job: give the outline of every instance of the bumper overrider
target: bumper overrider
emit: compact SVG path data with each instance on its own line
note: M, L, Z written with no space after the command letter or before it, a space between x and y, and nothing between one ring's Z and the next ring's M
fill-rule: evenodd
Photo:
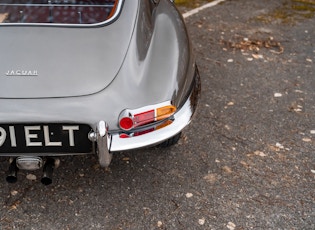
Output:
M196 68L195 76L189 93L186 100L180 108L170 117L160 122L145 126L132 132L140 134L142 135L136 135L126 136L124 131L111 132L108 128L108 124L104 121L99 121L95 130L96 131L89 134L89 140L96 142L96 151L98 156L99 162L102 167L108 167L111 161L113 152L116 152L134 149L156 145L174 136L183 130L190 122L196 110L201 88L200 77L197 69ZM155 128L157 127L163 127L161 128Z

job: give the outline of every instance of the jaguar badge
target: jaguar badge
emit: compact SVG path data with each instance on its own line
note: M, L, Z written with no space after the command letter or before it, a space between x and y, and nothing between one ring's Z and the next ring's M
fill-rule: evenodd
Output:
M38 71L36 70L9 70L4 74L7 76L38 76Z

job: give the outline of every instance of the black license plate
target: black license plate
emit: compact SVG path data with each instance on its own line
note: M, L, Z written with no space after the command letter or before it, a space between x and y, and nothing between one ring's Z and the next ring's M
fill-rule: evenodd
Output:
M2 125L0 123L0 153L92 153L92 142L88 139L88 135L91 129L88 125L76 124L28 124L30 125L18 124L10 125L6 124Z

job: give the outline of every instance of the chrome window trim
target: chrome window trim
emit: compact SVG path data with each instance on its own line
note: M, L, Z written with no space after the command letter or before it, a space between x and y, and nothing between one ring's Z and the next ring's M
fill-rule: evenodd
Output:
M84 27L85 28L103 26L109 24L116 20L121 12L123 5L123 4L125 0L119 0L116 11L115 12L113 16L107 20L103 21L103 22L88 24L79 24L59 23L0 23L0 26L39 26L58 27L76 27L80 28ZM62 6L68 6L66 5L59 5ZM37 5L39 4L34 4L34 6ZM56 6L58 5L54 5L52 6ZM85 5L83 6L87 6L89 5ZM105 6L107 5L103 5L101 6Z
M80 4L38 4L40 3L32 4L27 4L15 3L11 4L7 3L0 3L0 5L7 6L23 6L38 7L47 7L51 6L56 7L65 6L69 6L84 7L88 6L93 7L109 7L112 6L108 4L100 5L96 5Z

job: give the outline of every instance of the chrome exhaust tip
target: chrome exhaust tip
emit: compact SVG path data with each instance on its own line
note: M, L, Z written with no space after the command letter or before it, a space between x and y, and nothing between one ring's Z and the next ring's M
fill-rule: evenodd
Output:
M41 183L45 185L50 185L52 182L53 171L55 167L59 164L59 160L58 159L56 160L52 158L47 158L45 165L44 163L43 172L43 176L41 180Z
M11 157L10 162L9 171L7 177L6 176L6 181L9 183L16 183L17 181L17 174L19 169L16 164L16 159L12 159Z
M60 161L58 158L54 158L48 157L45 161L44 167L43 164L44 160L40 157L22 156L24 157L10 158L10 164L7 177L6 176L6 181L9 183L13 183L17 182L17 174L19 170L19 169L26 170L35 170L39 169L43 166L43 176L41 180L41 184L48 185L52 183L52 178L54 169L58 167L60 165Z

